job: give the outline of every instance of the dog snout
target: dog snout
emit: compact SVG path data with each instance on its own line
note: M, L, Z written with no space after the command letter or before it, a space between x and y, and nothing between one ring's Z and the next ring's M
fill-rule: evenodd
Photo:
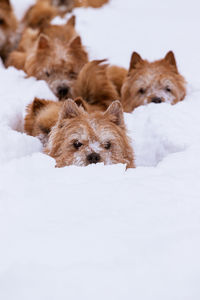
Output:
M60 86L57 88L57 92L59 99L60 100L64 98L66 98L66 96L67 96L69 91L69 87L67 86Z
M151 101L152 102L158 104L156 103L161 103L162 101L162 99L158 97L153 97Z
M92 153L87 156L87 160L89 163L90 164L95 164L99 162L100 160L100 155L99 154L94 152L95 153Z

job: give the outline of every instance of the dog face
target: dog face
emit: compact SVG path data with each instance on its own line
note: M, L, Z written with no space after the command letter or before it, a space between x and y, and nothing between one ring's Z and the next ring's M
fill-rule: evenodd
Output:
M55 95L61 100L71 96L71 90L74 83L76 79L78 74L83 66L88 60L87 54L82 45L81 40L79 36L73 37L74 32L72 32L72 39L70 43L69 39L70 35L65 39L65 36L67 36L67 31L62 40L61 35L57 39L54 34L56 31L54 25L54 32L48 35L42 33L37 40L35 48L32 52L28 54L27 59L25 65L25 70L29 76L33 76L40 80L45 80ZM63 26L58 26L57 25L58 29Z
M17 26L17 21L13 13L9 0L1 0L0 5L0 55L4 61L8 54L12 49L12 48L15 43Z
M143 105L149 103L156 103L167 102L171 104L174 104L184 99L186 92L185 85L185 81L183 77L179 74L173 52L169 51L164 59L159 60L151 63L142 59L135 51L132 55L129 72L127 77L122 87L122 101L125 112L130 112L138 106Z
M71 11L73 9L74 5L74 1L72 0L51 0L51 4L56 7L62 12Z
M127 167L134 167L133 156L133 152L129 140L127 136L123 118L123 113L121 105L119 101L113 102L109 107L106 112L99 112L88 114L82 107L78 107L73 100L68 99L64 102L57 122L50 134L48 143L45 152L56 159L57 167L63 167L69 165L86 166L90 164L102 162L106 165L111 164L122 163L127 165Z

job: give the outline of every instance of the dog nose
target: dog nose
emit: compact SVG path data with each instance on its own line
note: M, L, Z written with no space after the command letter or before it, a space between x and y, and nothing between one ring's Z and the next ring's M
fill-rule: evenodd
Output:
M153 97L151 101L151 102L156 103L161 103L162 101L162 99L158 97Z
M95 153L92 153L87 156L87 162L88 160L89 164L93 164L94 163L95 164L99 162L100 160L100 155L99 154L94 152Z
M57 88L57 92L59 99L62 99L66 97L69 91L69 87L65 86L61 86Z

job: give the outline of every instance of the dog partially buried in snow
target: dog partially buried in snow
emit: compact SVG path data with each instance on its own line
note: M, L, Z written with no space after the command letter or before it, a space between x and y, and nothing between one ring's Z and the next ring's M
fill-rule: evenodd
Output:
M128 138L124 121L122 107L120 101L114 101L105 112L93 112L89 113L79 98L77 103L70 99L63 102L57 102L41 100L36 98L33 103L28 106L25 121L25 132L31 135L42 137L44 144L44 152L54 158L55 158L57 167L62 167L72 165L81 166L85 166L102 162L106 165L119 163L126 164L127 168L134 168L134 161L133 152L129 138Z
M147 60L143 60L140 55L135 52L132 55L130 64L129 71L124 81L121 91L121 101L125 112L131 112L137 107L149 103L156 103L167 102L171 104L174 104L184 99L186 92L186 83L182 75L178 71L176 62L175 57L171 50L163 59L152 62L148 62Z

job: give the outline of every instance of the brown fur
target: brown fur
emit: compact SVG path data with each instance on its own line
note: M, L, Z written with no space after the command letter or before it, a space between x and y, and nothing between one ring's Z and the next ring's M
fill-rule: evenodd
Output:
M144 104L154 102L154 103L167 102L174 104L179 101L183 100L186 94L186 85L185 81L183 77L178 71L175 58L173 52L171 51L167 53L164 59L159 60L154 62L148 62L147 60L143 60L135 51L132 55L130 65L129 72L126 78L122 87L122 95L121 99L124 111L129 112L133 111L137 107Z
M121 163L126 164L128 169L134 167L133 152L127 135L123 118L123 112L119 101L113 102L109 107L106 112L97 112L89 114L84 110L76 105L73 100L70 99L65 101L59 114L58 120L51 132L44 152L56 159L56 167L63 167L69 165L85 166L91 163L103 162L105 164L112 164Z
M45 147L45 152L56 159L57 167L63 167L71 164L82 166L87 165L91 163L102 162L106 164L122 163L127 164L127 168L134 167L133 152L127 135L123 117L123 112L119 101L116 101L110 105L106 112L88 112L85 110L91 107L80 98L76 98L76 103L70 99L63 102L55 102L36 98L27 108L27 113L25 119L25 132L33 136L39 136ZM88 159L89 154L97 155L98 160ZM80 149L75 147L73 143L81 143Z
M108 0L75 0L75 7L88 7L99 8L104 5L108 3L110 1Z
M112 67L112 65L107 68L107 74L108 78L115 86L119 95L121 94L121 89L125 79L128 73L128 72L125 68L116 66L114 64Z
M71 98L71 87L74 83L81 69L88 60L88 56L81 42L81 38L77 34L74 27L75 25L75 18L73 15L68 21L66 25L61 26L51 25L44 27L41 34L38 30L34 31L29 29L24 32L19 48L16 52L11 54L7 62L7 66L12 65L16 67L22 67L28 76L33 76L40 80L45 80L56 96L61 100L70 96ZM23 58L23 61L18 62L18 57Z
M19 37L17 31L18 27L18 23L9 0L1 0L0 3L0 56L5 63L5 61L8 55L17 45L17 44Z
M22 21L24 28L29 27L34 28L32 29L40 28L40 29L49 24L50 22L58 13L57 9L54 7L47 1L41 0L43 1L37 1L35 5L31 6L27 12L26 13Z
M73 93L72 93L74 97L81 96L88 103L94 106L95 110L106 110L113 100L119 99L119 95L114 84L109 78L107 74L108 65L105 64L105 60L95 60L86 64L82 69L79 74L76 82L73 89Z

